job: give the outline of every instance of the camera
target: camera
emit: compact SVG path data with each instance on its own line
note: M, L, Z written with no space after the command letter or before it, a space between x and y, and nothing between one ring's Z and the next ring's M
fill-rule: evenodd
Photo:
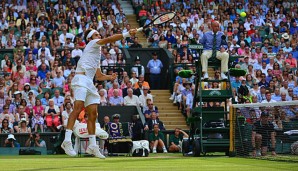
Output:
M35 140L36 136L37 135L33 133L31 139L34 140Z

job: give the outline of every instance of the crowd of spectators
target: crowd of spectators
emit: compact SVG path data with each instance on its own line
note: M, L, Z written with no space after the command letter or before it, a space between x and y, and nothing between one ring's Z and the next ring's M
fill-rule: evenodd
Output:
M82 51L86 45L84 38L84 31L90 28L98 30L102 38L115 34L127 32L130 28L124 12L117 0L109 1L53 0L49 1L33 0L2 0L0 7L0 47L1 51L0 56L1 67L0 88L0 133L57 132L64 124L73 108L73 93L71 87L71 81L75 74L76 64L82 55ZM118 67L126 64L125 58L120 48L141 47L137 37L130 37L101 47L101 64L103 72L107 74L117 72L119 77L115 80L95 83L98 89L102 106L140 106L146 117L146 121L151 120L151 113L158 115L158 108L153 105L153 97L150 92L150 83L144 80L145 67L140 64L140 57L136 58L135 65L127 70ZM118 65L117 69L110 67L112 65ZM154 68L148 64L147 69Z
M200 1L158 0L150 4L141 4L134 0L134 6L138 14L138 18L140 25L144 25L148 23L155 17L161 13L173 11L176 12L176 17L171 21L163 25L153 25L148 29L144 33L147 37L151 47L167 48L173 55L175 66L175 73L182 69L188 69L195 70L193 61L199 58L199 52L193 49L187 47L191 44L199 44L205 32L211 31L211 21L217 21L220 23L220 29L225 35L228 46L225 50L232 56L240 56L229 68L233 67L245 70L247 75L240 77L231 77L231 84L227 84L224 88L233 90L233 97L236 103L265 103L277 101L288 101L297 100L297 88L298 75L297 68L298 50L297 41L298 29L297 24L298 14L297 1L287 0L283 1L279 0L261 0L253 1L249 0L245 1L238 0L218 1ZM170 99L179 104L185 114L189 114L192 104L194 78L182 79L177 75L173 89L173 94ZM272 117L277 121L283 118L288 120L298 118L297 106L280 108ZM206 83L202 87L206 89L218 90L223 88L220 82ZM212 103L205 103L205 107L219 106L222 104L210 102ZM213 78L220 80L220 72L215 70ZM262 110L256 110L256 116L258 120ZM238 114L245 115L248 119L251 117L242 112ZM243 109L246 113L250 110ZM239 15L244 12L246 15ZM228 101L231 105L232 100ZM282 115L286 112L286 116Z

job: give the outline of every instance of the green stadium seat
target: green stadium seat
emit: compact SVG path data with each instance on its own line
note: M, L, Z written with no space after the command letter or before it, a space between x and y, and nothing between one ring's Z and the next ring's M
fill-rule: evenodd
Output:
M51 95L51 89L49 88L42 88L42 92L44 95L45 92L49 92Z
M44 94L40 94L35 97L40 100L44 97Z

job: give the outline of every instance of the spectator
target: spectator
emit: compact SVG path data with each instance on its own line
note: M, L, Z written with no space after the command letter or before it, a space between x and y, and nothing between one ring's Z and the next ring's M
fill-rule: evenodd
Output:
M31 128L27 126L27 123L26 118L22 118L20 122L19 123L19 128L17 132L18 133L31 133Z
M13 127L9 127L10 121L9 123L9 119L5 119L5 117L2 121L1 126L0 133L5 134L12 134L14 132L12 128Z
M271 99L271 93L270 92L266 92L266 100L264 100L260 103L269 103L276 102L276 101Z
M35 105L33 106L33 110L32 125L32 129L33 127L35 131L33 132L37 132L39 126L41 132L45 131L44 130L44 107L42 105L41 100L37 99L36 98Z
M114 93L114 90L118 90L118 95L121 96L122 96L122 91L119 87L119 84L116 82L114 82L113 85L113 87L108 90L108 98L112 97Z
M152 153L157 153L157 149L158 150L162 151L161 150L165 153L167 153L167 151L166 147L164 143L165 140L164 135L161 131L160 133L159 125L157 124L156 124L152 127L154 128L152 133L149 134L149 137L150 147L152 151Z
M61 75L63 75L62 72L62 70L58 69L56 73L57 73L57 78L56 76L53 80L53 83L54 87L58 87L63 88L65 83L65 78Z
M134 85L134 89L142 88L142 87L146 87L150 89L149 83L148 82L144 80L144 75L139 75L139 79L137 84L136 82ZM142 86L140 88L139 84L141 83Z
M139 98L135 95L133 95L133 90L134 89L131 88L127 89L127 96L124 97L124 105L127 106L139 106Z
M34 134L30 133L30 135L25 144L26 147L41 147L46 148L46 142L40 138L40 134L37 132L33 133Z
M151 115L151 119L150 119L145 123L144 130L151 130L149 131L153 130L155 124L159 125L159 129L161 130L165 130L165 127L162 121L160 121L157 117L157 113L156 115L155 111L152 111L150 115Z
M76 43L75 45L75 49L72 50L71 55L74 60L75 60L76 64L77 64L79 60L82 55L82 53L83 53L81 49L79 49L80 47L79 43Z
M73 108L72 105L73 107L72 103L68 102L65 104L65 109L62 113L62 126L65 127L67 126L67 124L69 116L73 109L71 108Z
M13 134L9 134L7 138L6 140L5 138L4 147L19 148L20 146L20 145L16 140Z
M52 98L54 102L55 105L59 107L62 105L63 105L64 99L64 97L60 95L60 90L58 89L57 88L54 92L54 97Z
M144 108L148 108L147 103L147 99L148 99L152 100L150 101L153 102L153 98L151 94L148 93L149 89L148 87L144 86L141 88L143 89L143 93L139 96L140 106Z
M52 99L50 99L49 102L49 106L46 106L45 111L45 116L46 124L49 129L51 129L52 132L57 132L57 131L56 127L61 124L59 122L60 112L59 107L54 104L54 100Z
M111 106L123 106L124 102L123 98L120 94L119 96L119 91L118 89L114 89L113 92L113 96L111 96L109 102Z

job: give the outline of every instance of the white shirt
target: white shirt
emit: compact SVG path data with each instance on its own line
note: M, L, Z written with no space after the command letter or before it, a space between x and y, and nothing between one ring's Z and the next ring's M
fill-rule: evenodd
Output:
M102 66L109 66L109 64L112 65L116 64L115 63L115 61L111 59L106 59L102 61Z
M73 41L75 37L74 35L70 33L66 33L65 35L63 34L62 33L59 37L59 41L61 44L65 44L66 38L70 38L72 42L73 42Z
M72 58L73 58L77 56L81 57L83 52L81 49L73 49L71 53L72 55L71 54Z
M46 59L50 61L54 60L54 57L52 57L51 53L49 48L45 47L44 50L45 48L45 55ZM42 48L41 47L38 51L38 59L41 53Z
M147 94L147 96L144 96L143 94L139 96L139 101L140 105L144 107L145 106L147 106L147 99L151 99L152 103L153 102L153 98L151 94Z
M58 77L60 78L56 77L52 80L54 84L58 87L63 88L63 85L65 81L65 78L62 76Z
M41 59L38 59L36 63L37 69L42 63ZM44 62L49 68L49 61L45 59L45 62Z
M127 106L139 106L139 100L138 96L134 95L131 96L133 97L125 96L124 99L124 105Z
M76 72L85 72L86 76L93 80L94 77L97 69L98 68L100 67L100 62L101 56L98 54L101 54L100 45L96 42L100 40L99 39L96 39L92 40L87 44L81 57L77 65Z
M277 101L271 99L269 102L267 99L264 100L260 103L272 103Z

